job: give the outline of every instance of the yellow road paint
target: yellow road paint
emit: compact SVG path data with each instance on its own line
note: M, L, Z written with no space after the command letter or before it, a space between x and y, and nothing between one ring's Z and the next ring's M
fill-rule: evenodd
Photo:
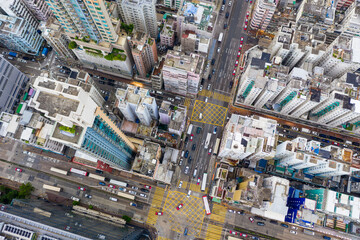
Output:
M227 108L214 104L210 103L206 103L202 101L196 100L195 103L192 114L191 119L191 121L199 122L209 124L220 126L223 126L224 124L227 113ZM200 114L202 115L200 120Z
M213 224L209 224L207 228L206 236L206 240L219 240L221 239L222 231L222 227L221 227Z

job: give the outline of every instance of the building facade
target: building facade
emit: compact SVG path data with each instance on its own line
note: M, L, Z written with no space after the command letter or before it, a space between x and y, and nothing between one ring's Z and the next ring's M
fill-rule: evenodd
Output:
M12 50L21 52L32 55L36 55L39 51L42 44L44 40L34 27L28 22L22 18L17 17L13 16L0 15L0 44Z
M265 31L270 22L270 21L274 14L278 1L276 0L258 0L260 1L256 1L255 11L253 14L253 18L252 16L250 27L253 29L259 29Z
M157 38L158 32L155 4L156 4L156 0L117 0L119 7L122 20L127 24L133 24L136 31L149 34L153 38Z

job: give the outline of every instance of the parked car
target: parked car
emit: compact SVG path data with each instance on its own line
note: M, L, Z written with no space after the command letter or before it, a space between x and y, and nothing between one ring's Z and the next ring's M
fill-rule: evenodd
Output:
M179 184L178 188L181 188L183 183L183 181L180 181Z
M257 222L257 225L262 226L266 225L265 224L264 222Z
M142 193L138 194L142 197L147 198L147 195Z
M79 190L83 191L87 190L83 187L78 187Z
M178 210L180 210L183 206L183 204L181 203L175 208Z
M163 212L155 212L155 215L162 216L163 214Z
M15 168L15 171L20 172L24 171L23 170L19 168Z

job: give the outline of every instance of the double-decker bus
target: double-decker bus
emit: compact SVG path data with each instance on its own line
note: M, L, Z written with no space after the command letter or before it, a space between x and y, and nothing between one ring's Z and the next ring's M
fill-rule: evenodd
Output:
M105 177L100 176L95 174L89 173L88 177L91 178L102 181L105 181Z
M123 187L127 187L127 183L111 179L109 182L111 184L112 184Z
M201 187L201 191L205 191L206 187L207 177L207 173L204 173L203 175Z
M44 190L45 189L54 191L59 192L63 189L62 188L49 185L45 184L43 186Z
M88 172L81 170L73 168L71 168L70 171L72 173L74 173L85 176L88 176Z
M50 170L57 173L65 175L68 175L68 171L62 170L57 168L51 167Z
M135 196L133 195L129 195L131 194L124 193L120 191L117 193L118 196L132 200L136 199L135 198Z
M211 213L208 201L207 196L203 196L203 199L205 210L206 215L210 215Z
M217 138L213 152L213 155L217 155L219 148L220 142L220 138Z
M205 144L204 148L207 149L211 139L212 134L210 133L208 133L205 141Z

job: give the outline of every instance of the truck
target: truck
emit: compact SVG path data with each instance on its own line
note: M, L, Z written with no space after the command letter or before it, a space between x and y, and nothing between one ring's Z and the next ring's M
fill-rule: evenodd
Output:
M223 37L223 33L220 33L219 35L218 42L221 43Z
M205 143L205 144L204 148L207 149L211 139L212 134L210 133L208 133L207 136Z
M44 57L46 57L48 52L48 48L45 47L45 49L44 47L41 55Z
M8 55L13 57L17 57L17 53L15 52L9 52L9 54Z
M302 128L301 131L305 133L311 133L311 131L310 130L306 128Z
M187 134L190 135L192 131L193 126L194 125L190 124L188 129Z

